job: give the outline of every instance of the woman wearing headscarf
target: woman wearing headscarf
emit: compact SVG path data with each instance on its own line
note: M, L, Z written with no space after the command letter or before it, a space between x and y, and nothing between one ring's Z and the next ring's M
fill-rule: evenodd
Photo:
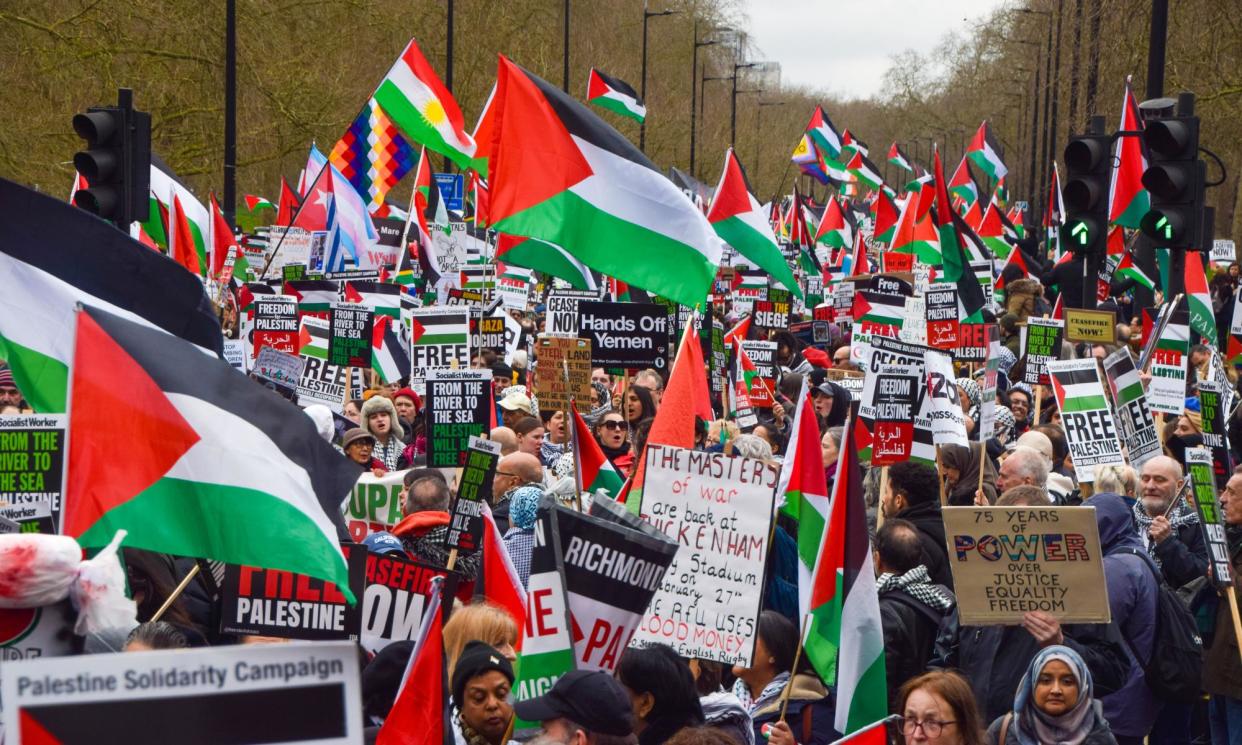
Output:
M1013 711L993 721L986 735L986 745L1117 745L1102 711L1101 703L1093 698L1093 685L1091 675L1081 657L1072 648L1054 644L1042 650L1034 657L1015 695Z
M955 380L961 401L961 405L963 412L967 418L966 427L968 439L973 440L978 440L978 426L982 401L980 388L974 380L969 378L959 378Z
M955 506L970 506L975 504L976 492L980 487L980 469L982 468L982 490L988 504L994 504L997 496L995 481L996 473L990 458L981 458L981 448L972 443L970 447L952 444L940 446L941 465L941 475L944 480L949 504Z
M612 396L610 390L605 384L597 382L591 382L591 409L589 413L583 415L584 420L591 426L605 413L612 410Z

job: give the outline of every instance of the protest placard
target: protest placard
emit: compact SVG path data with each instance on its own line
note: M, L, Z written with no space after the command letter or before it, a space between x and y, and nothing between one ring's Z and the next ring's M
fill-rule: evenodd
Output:
M623 303L609 303L584 300L578 303L578 337L591 340L592 364L599 367L629 369L653 368L661 370L666 367L670 346L668 315L665 308L657 304Z
M880 366L873 374L867 374L858 415L869 420L872 445L870 461L873 466L888 465L910 459L915 416L922 376L918 367L913 364L889 364Z
M477 312L482 309L484 302L484 292L474 289L468 289L450 288L444 301L444 305L450 307L465 307L472 311ZM465 277L466 275L463 269L461 276Z
M750 403L753 408L771 409L774 401L777 371L776 358L777 343L768 341L744 340L740 342L743 350L754 365L756 374L750 385Z
M446 542L447 548L470 552L480 550L482 543L484 524L482 513L484 504L490 501L492 494L492 485L501 451L501 444L472 435L468 441L456 496L453 503Z
M991 359L988 354L988 336L989 330L995 330L997 326L993 323L960 323L958 330L958 343L954 355L957 360L975 362Z
M1111 619L1094 507L943 507L942 512L946 530L947 548L962 625L1019 625L1027 612L1039 611L1051 614L1062 623L1108 623Z
M349 303L333 303L331 310L328 343L328 362L336 366L370 368L372 357L372 333L374 322L374 312L365 305Z
M253 368L253 374L258 377L275 383L291 391L295 391L300 382L305 362L295 353L287 353L271 347L265 347L260 352Z
M753 305L752 314L752 322L762 334L766 335L767 331L779 331L786 330L789 324L790 304L787 300L773 300L771 296L779 291L774 288L769 288L769 300L756 300Z
M248 371L247 364L247 358L243 339L229 339L225 338L223 342L223 357L229 364L239 371L244 373Z
M639 625L653 595L660 588L667 569L679 548L675 542L561 506L555 505L556 535L561 555L565 592L570 615L575 624L574 645L578 669L597 669L612 672Z
M456 468L464 465L470 437L485 434L491 421L489 407L492 402L490 390L492 375L489 370L433 370L426 382L427 466L434 468Z
M1232 474L1233 466L1226 429L1227 407L1226 397L1229 391L1228 386L1214 380L1200 380L1197 385L1200 406L1201 432L1204 446L1210 449L1217 488L1223 489Z
M576 399L578 411L588 411L590 407L590 378L593 356L591 340L585 339L539 335L537 342L537 353L538 363L534 381L540 408L568 411L571 397Z
M981 387L980 421L978 424L981 441L986 442L994 436L996 416L998 378L1000 366L1000 353L999 332L996 324L986 324L987 334L986 340L987 359L984 376Z
M831 290L832 316L833 323L839 327L844 335L851 335L853 325L852 310L855 289L853 283L839 281L830 286Z
M400 492L403 488L403 480L407 470L387 472L377 477L368 470L361 474L346 502L344 519L351 541L359 544L369 535L377 532L390 531L403 518Z
M579 336L579 303L584 300L589 301L600 300L597 292L565 289L567 290L556 290L549 294L546 305L546 333L551 336L574 337Z
M898 338L904 324L906 297L901 295L884 293L867 290L856 290L851 315L853 322L851 333L851 347L857 346L862 347L869 345L874 337Z
M1089 310L1077 308L1065 308L1065 338L1072 342L1084 342L1096 344L1112 344L1116 342L1115 326L1116 322L1115 315L1112 311Z
M357 639L360 631L361 606L348 604L345 596L335 584L322 579L280 570L227 564L221 586L220 632L228 634L255 635L294 639L318 640ZM362 597L365 584L367 550L346 551L350 590L356 598Z
M6 506L4 516L22 526L22 532L58 533L61 522L65 438L67 414L30 414L26 415L0 415L0 506Z
M970 443L967 438L960 395L954 376L952 361L948 354L930 350L924 354L927 385L925 394L931 400L928 415L932 425L933 442L937 445L954 444L969 447Z
M1210 262L1214 264L1229 264L1237 261L1235 242L1231 239L1214 239L1212 244L1210 256Z
M1186 388L1186 367L1185 360L1188 354L1189 340L1188 313L1183 309L1177 309L1170 317L1162 332L1153 335L1154 346L1151 351L1149 369L1151 377L1147 387L1147 399L1150 409L1154 412L1176 416L1180 415L1185 408Z
M1117 423L1125 443L1129 462L1136 469L1141 467L1143 463L1161 453L1161 446L1142 383L1129 350L1123 347L1109 355L1102 361L1116 409Z
M469 365L469 309L434 306L433 307L409 309L411 381L423 382L432 370L466 369Z
M1077 478L1081 482L1094 483L1096 467L1104 465L1126 465L1118 433L1100 376L1096 358L1079 360L1055 360L1047 363L1053 389L1061 414L1061 423L1064 431Z
M1191 480L1192 497L1203 533L1210 563L1209 579L1217 589L1224 589L1232 586L1232 569L1230 561L1231 555L1225 531L1226 527L1217 496L1216 483L1213 473L1213 456L1208 448L1188 448L1185 452L1187 470Z
M0 608L0 662L7 663L15 661L74 654L76 637L72 634L77 614L69 598L50 605L32 608Z
M958 344L959 317L958 312L958 293L956 285L949 283L934 283L929 287L924 299L927 345L937 349L955 349Z
M750 666L757 629L778 474L760 460L653 445L647 448L646 478L641 510L653 526L680 546L634 637L634 645L668 644L682 657L708 659L730 665Z
M498 315L479 317L471 316L471 349L477 350L490 349L500 354L504 352L506 345L506 325L503 311Z
M1029 317L1023 331L1023 346L1025 361L1023 382L1029 385L1049 385L1047 366L1048 361L1060 359L1061 350L1064 333L1064 322L1058 319Z
M363 717L356 645L343 642L305 642L41 658L6 663L2 685L6 722L6 742L12 745L124 743L131 745L162 745L166 743L305 743L355 745L362 742Z
M527 309L529 298L531 282L531 269L519 267L504 263L503 270L497 278L497 291L503 307L523 312Z
M884 366L895 365L914 369L919 380L925 377L925 359L928 347L886 337L874 337L865 350L866 356L857 361L866 374L863 383L865 392L866 380L876 378ZM929 463L935 463L931 416L931 400L924 393L921 385L914 402L913 428L909 453L911 459ZM865 393L860 393L859 428L860 459L871 462L876 441L874 435L874 422L871 409L864 406L867 400Z
M253 333L252 347L256 356L262 348L271 348L291 354L297 354L297 340L299 326L297 304L295 297L280 295L256 295L254 299L254 317L252 325Z
M374 653L395 641L415 640L431 595L433 578L447 576L443 569L418 562L401 555L372 553L359 546L345 546L348 551L366 554L365 589L360 597L361 613L360 644L369 652Z
M853 400L860 402L865 382L865 374L859 371L836 368L831 368L826 371L826 379L836 383L848 391Z

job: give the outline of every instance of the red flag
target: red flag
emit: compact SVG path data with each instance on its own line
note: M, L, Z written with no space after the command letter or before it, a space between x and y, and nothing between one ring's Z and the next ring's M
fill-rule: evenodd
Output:
M173 258L190 272L199 276L203 274L192 232L178 196L174 194L173 207L173 212L171 216L170 245L170 253Z
M212 217L211 228L210 277L220 279L226 262L230 254L236 247L236 241L233 231L224 217L213 192L209 198Z
M484 531L482 551L482 594L487 601L503 609L513 618L516 628L521 629L525 627L527 601L526 592L514 567L500 532L495 523L488 505L484 502L482 506L484 525ZM519 634L516 647L519 652L523 634Z
M281 226L287 226L291 225L295 214L300 206L300 200L282 176L281 181L281 192L278 207L278 213L276 219L275 224Z
M421 745L425 743L443 743L445 735L444 715L449 706L446 695L445 665L440 604L441 598L441 580L437 578L417 641L393 705L376 738L377 745Z

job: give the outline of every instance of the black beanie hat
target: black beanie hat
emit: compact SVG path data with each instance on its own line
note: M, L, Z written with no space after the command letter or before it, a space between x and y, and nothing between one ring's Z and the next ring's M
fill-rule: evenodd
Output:
M511 662L497 650L484 642L475 640L468 643L458 658L452 674L451 686L453 702L460 708L462 704L465 686L469 680L482 674L493 670L500 671L512 684L515 678Z

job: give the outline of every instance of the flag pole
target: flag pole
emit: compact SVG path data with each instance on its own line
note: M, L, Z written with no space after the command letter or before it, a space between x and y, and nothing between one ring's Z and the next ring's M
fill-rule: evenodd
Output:
M877 532L884 522L883 503L883 498L887 488L888 480L888 466L881 466L878 507L876 515L877 519L876 527Z
M281 237L276 246L264 265L263 269L258 276L259 282L263 279L278 253L288 233L288 229L291 228L306 205L307 200L303 199L297 210L292 217L290 225L286 226L286 231L281 234ZM308 196L330 165L330 161L325 160L325 163L308 188Z
M945 482L943 473L941 447L940 444L935 444L935 463L937 474L937 479L939 491L939 497L941 506L947 506L947 498Z
M576 421L571 413L576 407L575 396L569 395L568 406L564 413L564 428L566 436L566 443L573 458L575 481L575 500L579 513L583 512L582 505L582 485L580 465L578 455L573 449L574 438L572 434L571 425L576 429ZM567 358L562 358L562 374L567 391L570 385Z
M796 649L795 656L790 672L790 676L782 692L780 711L778 721L784 721L787 713L787 708L792 691L794 677L801 659L804 642L808 627L808 622L810 615L809 613L803 616L802 622L802 626L799 637L799 643Z
M149 621L153 623L160 620L160 619L182 593L193 579L196 577L200 570L200 565L195 563L178 585L177 585L164 602L153 615ZM1237 618L1236 613L1236 600L1235 603L1235 619Z
M1239 614L1239 609L1236 592L1234 585L1231 584L1226 587L1226 596L1229 604L1235 637L1235 640L1242 640L1242 618ZM1242 645L1239 648L1239 654L1242 655Z
M979 476L977 486L977 494L984 496L985 502L987 497L982 494L982 489L984 478L984 474L986 451L986 443L981 440L979 456L980 460L979 465Z

